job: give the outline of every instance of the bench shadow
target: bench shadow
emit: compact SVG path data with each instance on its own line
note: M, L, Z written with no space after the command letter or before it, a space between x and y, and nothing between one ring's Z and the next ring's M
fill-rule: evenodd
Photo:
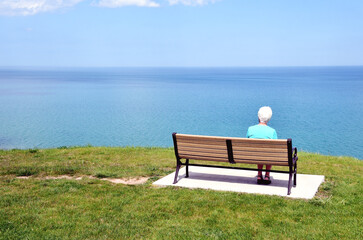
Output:
M208 181L215 182L236 183L246 184L257 185L257 175L255 176L235 176L223 175L207 173L193 172L189 169L189 177L187 178L185 174L181 174L178 179L178 181L179 181L185 178L185 179L191 179ZM265 186L284 187L288 186L288 180L274 179L273 175L271 175L271 184Z

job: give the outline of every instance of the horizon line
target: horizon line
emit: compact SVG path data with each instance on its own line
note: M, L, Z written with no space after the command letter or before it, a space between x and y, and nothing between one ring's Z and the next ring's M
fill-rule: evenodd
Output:
M25 66L0 66L0 69L13 68L297 68L312 67L310 68L317 67L363 67L363 63L362 65L287 65L265 66L252 66L254 65L248 66L29 66L31 65Z

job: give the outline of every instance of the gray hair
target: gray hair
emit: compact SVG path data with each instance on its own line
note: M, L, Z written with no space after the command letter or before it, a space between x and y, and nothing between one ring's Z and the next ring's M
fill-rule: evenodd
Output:
M271 120L272 115L272 111L270 107L268 106L264 106L260 108L258 112L258 117L261 123L262 122L266 123Z

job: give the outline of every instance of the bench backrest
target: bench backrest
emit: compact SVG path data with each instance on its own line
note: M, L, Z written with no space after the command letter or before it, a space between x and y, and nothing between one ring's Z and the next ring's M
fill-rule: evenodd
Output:
M292 166L292 146L291 139L276 139L272 140L268 139L258 139L227 137L204 136L173 133L174 147L176 156L182 159L204 160L235 163L258 164L276 165L287 166Z

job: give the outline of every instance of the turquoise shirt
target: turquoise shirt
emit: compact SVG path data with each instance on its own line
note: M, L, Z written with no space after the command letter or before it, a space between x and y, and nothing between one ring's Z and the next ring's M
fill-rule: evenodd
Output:
M275 129L265 125L255 125L249 127L246 136L247 138L264 139L277 139L277 134L275 130Z

